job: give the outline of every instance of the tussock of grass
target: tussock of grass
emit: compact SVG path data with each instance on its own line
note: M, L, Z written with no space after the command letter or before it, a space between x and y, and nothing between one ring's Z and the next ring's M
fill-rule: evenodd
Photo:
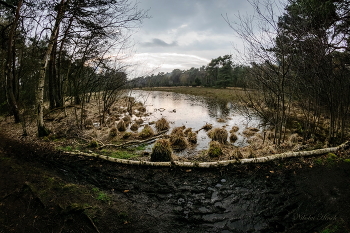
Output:
M236 134L235 133L231 133L230 138L229 138L231 142L236 142L238 138Z
M208 136L214 141L218 141L220 143L225 144L227 140L228 136L228 134L226 130L227 129L221 128L215 128L213 129L208 132Z
M152 150L151 157L151 161L154 162L166 162L171 161L173 160L172 156L172 152L169 140L165 139L160 139L156 141Z
M223 153L222 148L220 143L216 141L211 141L209 145L208 155L212 158L221 156Z
M212 129L213 125L212 127L212 124L207 123L201 128L207 131Z
M148 125L145 125L141 132L139 133L139 137L145 139L143 138L148 138L154 136L154 132L152 128Z
M139 127L140 126L136 123L135 123L130 126L130 130L135 131L137 131Z
M142 124L144 121L140 118L136 120L137 125L138 124Z
M170 127L169 123L163 116L162 118L157 121L156 120L155 127L157 130L158 131L168 130Z
M192 132L192 128L188 128L186 129L185 129L183 133L184 133L185 136L188 136L189 133Z
M126 131L126 125L124 121L125 120L120 120L117 124L116 129L117 127L118 131L122 132Z
M109 136L112 137L118 136L117 135L118 131L116 127L112 127L109 132Z
M197 133L190 131L189 133L188 131L187 138L188 136L188 141L193 144L197 143Z
M236 133L239 129L239 127L237 126L233 126L230 131L231 135L232 133Z
M188 143L186 138L183 135L179 134L172 134L170 137L170 143L172 148L176 150L183 150L187 148L188 147Z
M254 128L248 128L244 130L243 133L245 136L250 137L256 134L259 130L260 129Z
M185 135L183 131L184 131L185 127L186 126L182 126L180 127L176 127L172 130L171 135L178 135L184 137Z

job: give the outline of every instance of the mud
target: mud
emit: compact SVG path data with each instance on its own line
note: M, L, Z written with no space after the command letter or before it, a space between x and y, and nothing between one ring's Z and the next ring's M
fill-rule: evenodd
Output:
M16 140L2 138L0 145L4 154L21 162L47 170L66 181L86 185L93 185L107 192L112 198L127 207L128 215L131 220L124 226L114 220L115 212L110 208L105 209L105 215L110 217L95 222L96 228L82 215L70 215L71 226L66 224L60 231L49 231L45 224L54 220L56 215L59 221L68 221L61 216L62 210L48 209L40 203L25 185L14 193L1 198L0 210L16 211L15 205L13 209L5 203L19 203L14 200L20 200L31 212L36 211L37 215L48 214L40 229L33 229L25 232L99 232L134 232L296 232L318 232L330 225L341 225L341 232L350 232L350 163L342 162L310 167L298 159L272 162L264 165L238 165L216 169L192 169L141 167L117 164L94 158L66 154L54 151L49 147L41 146ZM34 217L25 218L25 213L18 224L33 225ZM83 222L86 229L78 230L79 222ZM3 181L0 184L5 188L12 185ZM8 215L15 218L18 214ZM13 232L21 232L13 228Z

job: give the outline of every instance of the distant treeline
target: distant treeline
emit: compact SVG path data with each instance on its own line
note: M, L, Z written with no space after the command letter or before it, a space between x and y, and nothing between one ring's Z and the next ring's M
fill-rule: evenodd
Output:
M196 86L219 87L226 87L230 86L241 87L245 87L246 85L249 72L247 72L249 68L248 66L237 65L233 63L231 55L224 55L217 58L211 60L211 61L207 66L203 66L199 68L195 68L193 67L188 70L184 70L176 69L169 73L159 72L158 74L154 74L146 76L138 77L131 83L132 87L136 87L140 88L145 87L176 86Z

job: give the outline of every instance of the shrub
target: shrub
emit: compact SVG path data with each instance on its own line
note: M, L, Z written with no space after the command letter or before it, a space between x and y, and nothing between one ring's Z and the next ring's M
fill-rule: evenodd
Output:
M135 123L130 126L130 130L135 131L137 131L139 127L140 126L136 123Z
M230 141L232 142L236 142L238 138L236 134L232 132L230 136Z
M188 140L189 142L194 144L197 143L197 133L191 131L187 134Z
M118 131L116 127L112 127L109 132L109 136L112 137L118 136L117 135Z
M149 125L145 125L141 132L139 133L139 137L144 138L152 137L154 135L154 131L153 130Z
M126 131L126 125L124 121L125 120L121 120L117 123L117 127L115 127L119 130L118 131L122 132Z
M170 127L169 123L163 116L162 118L157 121L156 120L155 126L158 132L159 131L168 130Z
M172 161L172 153L170 143L167 139L160 139L156 141L152 150L151 157L151 161L154 162L165 162Z
M214 141L217 141L223 144L226 143L228 137L228 133L227 133L226 129L222 128L215 128L213 129L208 132L208 136Z
M219 142L215 141L211 141L209 145L208 155L212 158L217 157L218 157L223 154L221 144Z

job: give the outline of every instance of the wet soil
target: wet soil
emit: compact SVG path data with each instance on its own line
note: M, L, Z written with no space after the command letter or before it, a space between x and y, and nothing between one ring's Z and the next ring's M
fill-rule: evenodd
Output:
M67 154L53 150L50 145L33 143L17 138L11 138L0 134L0 232L155 232L320 232L325 229L335 232L350 232L350 163L341 161L311 166L307 159L292 159L272 162L267 164L239 165L214 169L202 169L162 168L122 165L94 158ZM43 176L53 177L65 187L70 183L82 190L65 195L60 189L52 189L45 198L39 194L38 187L44 189L46 184L43 180ZM98 201L88 190L100 190L108 195L108 201ZM81 202L87 202L89 207L77 207L72 204L72 197L79 197ZM350 151L343 151L339 154L348 154Z

